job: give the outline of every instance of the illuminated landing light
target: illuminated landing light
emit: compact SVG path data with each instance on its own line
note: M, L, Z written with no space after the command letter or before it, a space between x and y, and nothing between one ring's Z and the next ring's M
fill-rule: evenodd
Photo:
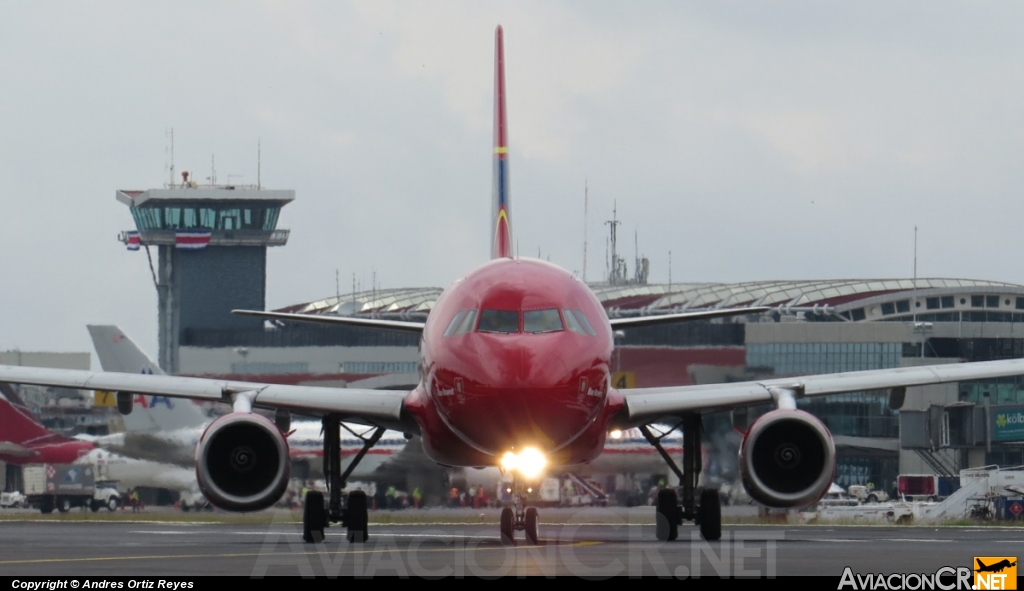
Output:
M615 429L617 430L612 430L609 434L609 435L612 439L616 439L616 440L621 438L623 434L621 430Z
M547 463L545 456L537 449L528 447L523 449L518 455L510 451L505 454L501 460L501 466L504 471L516 471L526 478L530 479L535 478L543 472Z

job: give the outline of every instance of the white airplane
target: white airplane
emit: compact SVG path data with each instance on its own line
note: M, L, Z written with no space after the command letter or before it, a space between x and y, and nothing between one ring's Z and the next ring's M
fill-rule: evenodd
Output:
M699 310L662 316L610 320L594 293L571 273L548 262L515 257L513 251L502 28L495 35L495 110L490 260L444 290L424 323L357 317L332 317L252 311L246 313L288 321L322 322L406 331L421 335L420 384L411 391L299 386L229 380L0 366L0 382L116 391L122 410L129 410L137 394L224 402L233 411L209 424L196 449L196 471L201 488L212 503L228 510L251 511L270 506L281 497L288 482L289 453L287 419L289 411L322 417L325 428L324 456L328 458L329 506L320 493L310 491L305 500L303 539L320 541L329 522L342 522L352 543L367 540L367 498L356 490L341 501L347 475L340 470L341 421L373 426L362 451L369 450L387 429L420 434L427 457L442 465L469 467L498 466L516 476L515 502L501 511L500 540L513 544L517 530L536 543L538 510L527 506L527 483L550 466L585 464L600 457L609 431L638 427L657 450L661 440L649 434L649 424L680 425L683 433L682 467L665 453L666 462L681 478L682 500L672 488L658 491L656 537L674 540L683 521L696 522L705 540L721 539L721 512L718 491L697 488L701 465L701 420L705 413L763 404L777 406L750 425L739 450L744 486L752 498L770 507L805 507L825 494L833 480L837 457L832 435L820 420L796 407L799 398L866 390L890 390L890 406L900 408L907 387L1024 374L1024 359L802 376L733 383L617 390L610 382L614 330L636 326L762 312L763 308ZM279 410L277 424L252 411L255 406Z
M161 396L147 396L139 394L133 398L133 411L123 416L126 431L94 439L97 445L126 459L147 460L180 466L194 467L196 447L204 431L213 420L193 401ZM166 375L119 327L113 325L88 325L88 329L103 371L145 375ZM315 464L322 462L323 450L321 433L322 425L319 421L294 421L287 430L290 455L293 464L304 463L306 474L318 471ZM352 473L355 480L372 479L374 472L402 451L406 445L406 439L401 432L387 431ZM364 443L355 435L343 437L342 456L355 455ZM354 432L361 433L367 429L362 426L351 425ZM196 484L194 469L188 471L192 475L189 486Z

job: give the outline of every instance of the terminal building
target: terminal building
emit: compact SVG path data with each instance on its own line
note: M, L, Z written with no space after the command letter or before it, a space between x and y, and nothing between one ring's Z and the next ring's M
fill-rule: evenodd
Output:
M609 282L591 285L610 317L742 306L769 306L771 312L752 316L628 330L616 333L613 382L622 388L714 383L774 377L1024 357L1024 285L963 279L898 279L646 284L647 266L637 263L645 272L627 280L623 267ZM417 383L418 337L401 333L303 323L272 322L229 314L232 308L265 309L266 247L286 245L289 231L276 228L280 208L294 200L294 192L230 186L202 187L185 184L146 191L118 191L117 198L129 207L137 229L122 233L121 240L131 248L154 247L159 258L152 271L159 297L160 365L170 373L286 383L410 387ZM836 437L839 459L836 480L841 485L872 483L891 492L898 474L954 474L965 467L1024 465L1024 387L1018 378L908 389L903 406L892 409L888 392L864 391L802 401L801 406L821 418ZM425 319L442 289L426 287L353 292L291 305L279 311L334 315L360 314L403 319ZM706 420L707 476L713 480L735 481L737 429L760 411L753 409L747 417L716 415Z

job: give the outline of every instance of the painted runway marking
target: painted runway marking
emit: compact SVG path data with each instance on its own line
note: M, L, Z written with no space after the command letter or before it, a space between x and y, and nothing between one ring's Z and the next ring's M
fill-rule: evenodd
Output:
M376 549L354 551L334 551L284 552L260 552L213 554L127 556L123 555L82 558L56 558L9 560L0 561L0 565L16 564L23 565L28 564L102 562L144 560L169 560L211 558L242 558L266 556L282 557L299 556L340 555L372 554L380 551ZM510 546L497 546L493 547L477 547L473 552L498 551L506 552ZM435 549L425 548L417 548L417 552L435 553L440 552L454 552L452 548ZM602 542L589 541L566 544L569 546L578 547L600 545ZM536 548L533 546L516 546L515 549Z

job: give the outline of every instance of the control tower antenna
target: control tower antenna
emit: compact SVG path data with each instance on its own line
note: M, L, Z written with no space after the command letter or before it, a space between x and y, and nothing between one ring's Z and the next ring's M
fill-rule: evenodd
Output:
M608 279L610 284L620 284L625 278L625 261L621 261L617 254L617 227L622 224L617 218L617 201L613 201L613 219L605 222L610 228L610 244L611 266Z
M586 177L585 180L585 188L584 211L584 233L583 256L582 281L586 284L587 276L587 255L588 243L587 234L588 212L588 185Z
M257 189L261 189L261 138L258 138L257 163Z
M168 150L169 154L169 181L168 188L173 187L175 180L174 151L174 129L170 127L169 134L169 146Z

